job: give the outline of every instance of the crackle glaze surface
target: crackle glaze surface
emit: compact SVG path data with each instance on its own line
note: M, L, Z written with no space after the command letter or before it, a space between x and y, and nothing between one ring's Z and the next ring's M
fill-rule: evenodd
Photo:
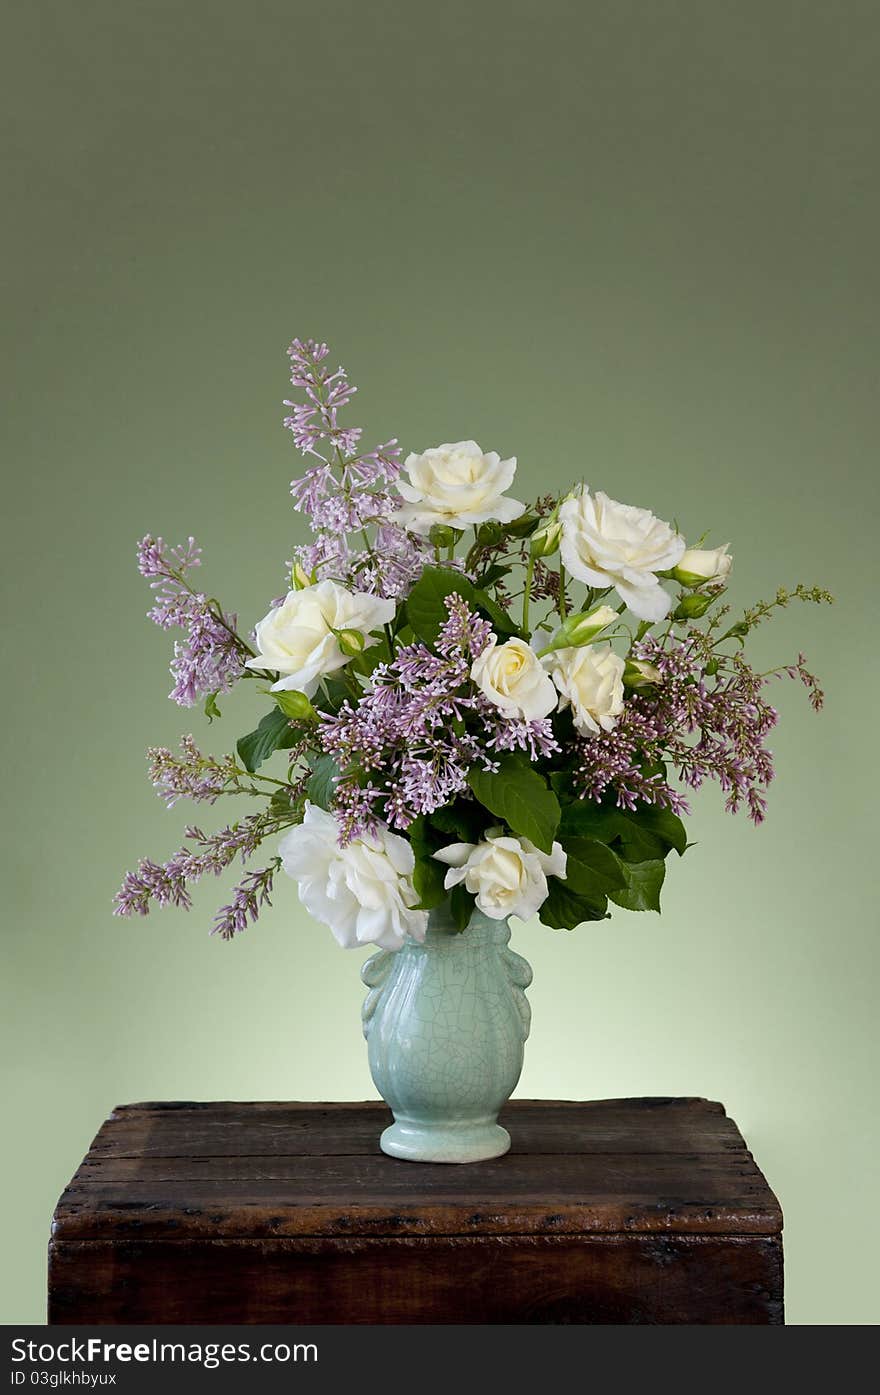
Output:
M397 952L381 951L364 964L361 977L369 989L362 1013L373 1081L396 1119L380 1138L383 1151L408 1160L462 1163L499 1156L510 1148L509 1134L497 1124L497 1114L517 1084L522 1068L524 1044L529 1032L530 1010L524 992L533 977L527 961L509 949L510 926L475 912L466 931L457 934L444 908L431 914L425 944L409 942Z

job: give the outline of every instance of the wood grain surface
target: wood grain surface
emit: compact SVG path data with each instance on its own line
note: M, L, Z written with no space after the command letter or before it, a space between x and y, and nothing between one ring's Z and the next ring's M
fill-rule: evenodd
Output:
M106 1121L55 1210L50 1247L49 1314L52 1322L649 1322L782 1322L782 1212L735 1125L721 1105L701 1099L651 1099L590 1102L515 1101L501 1115L514 1141L507 1157L465 1166L408 1163L381 1155L377 1138L391 1115L382 1104L148 1103L119 1107Z

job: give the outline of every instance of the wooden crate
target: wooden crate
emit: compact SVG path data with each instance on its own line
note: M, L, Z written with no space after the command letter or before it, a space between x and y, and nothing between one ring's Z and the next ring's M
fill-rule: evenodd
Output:
M650 1098L591 1102L516 1101L501 1116L514 1142L505 1158L462 1166L407 1163L380 1154L377 1137L391 1117L383 1103L150 1103L121 1106L104 1124L55 1211L49 1257L49 1321L55 1323L353 1323L780 1324L783 1320L781 1208L721 1104L698 1099Z

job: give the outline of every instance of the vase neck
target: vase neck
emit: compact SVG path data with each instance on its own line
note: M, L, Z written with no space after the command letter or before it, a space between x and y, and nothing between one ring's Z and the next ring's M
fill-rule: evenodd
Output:
M487 944L506 945L510 938L510 928L507 920L493 920L475 908L465 931L458 931L447 904L435 909L430 913L425 944L432 945L459 942L463 945L473 946Z

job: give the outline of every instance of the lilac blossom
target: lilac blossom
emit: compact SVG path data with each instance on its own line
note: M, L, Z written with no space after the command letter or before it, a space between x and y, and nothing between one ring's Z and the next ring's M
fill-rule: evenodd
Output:
M147 915L153 903L161 907L170 906L187 909L192 905L188 887L206 875L219 875L238 857L247 860L266 837L285 826L277 817L268 812L249 816L212 834L205 834L199 827L190 826L185 829L185 837L194 847L184 846L163 864L144 858L138 863L136 871L127 873L115 898L113 913L120 916Z
M169 809L181 798L212 804L235 783L240 772L234 757L229 754L218 758L202 754L191 734L180 737L181 754L176 755L166 747L148 747L149 776L151 784Z
M274 858L266 868L247 872L242 880L234 889L231 902L220 909L215 916L211 934L218 934L223 940L230 940L237 934L247 929L248 925L256 922L263 907L270 904L275 875L281 864L281 858Z
M688 812L687 801L650 767L664 762L673 766L682 784L697 790L708 780L716 780L726 795L725 807L733 814L744 806L755 823L763 821L766 807L765 790L774 777L772 755L765 742L778 719L777 711L762 696L768 677L755 673L740 654L720 658L713 653L710 637L695 628L684 638L665 645L651 635L633 646L632 657L651 663L661 676L654 689L637 692L628 699L623 716L613 731L578 742L580 763L574 778L581 794L600 801L610 791L620 807L635 809L639 801L666 807L678 813ZM714 659L719 668L713 674L705 672ZM791 675L802 677L800 669L793 665Z
M439 631L435 653L421 642L401 647L393 661L377 666L372 675L372 686L355 707L346 701L336 716L326 716L320 735L324 749L335 757L343 772L333 801L345 843L369 828L378 816L394 828L406 829L418 815L432 813L466 791L468 770L477 765L491 771L498 767L493 752L523 749L535 760L559 749L548 718L529 722L508 719L470 683L470 668L491 638L491 625L472 612L458 594L445 598L449 617Z
M236 633L237 616L226 614L204 594L194 590L186 579L186 572L201 565L201 551L191 536L185 546L172 547L148 534L138 545L138 570L149 580L155 601L147 616L162 629L178 627L186 631L186 639L175 641L170 670L175 682L169 696L180 705L189 707L208 695L228 691L243 674L247 649Z
M298 548L295 559L309 575L324 576L389 599L406 594L431 556L429 548L393 520L402 501L394 489L401 470L401 450L395 438L370 451L358 451L362 430L340 426L339 415L356 390L342 367L331 373L327 367L328 345L311 340L294 340L289 349L292 384L305 394L305 403L285 402L292 409L284 424L292 432L297 448L311 461L304 475L290 484L294 506L308 517L315 540ZM371 543L369 529L377 530Z

